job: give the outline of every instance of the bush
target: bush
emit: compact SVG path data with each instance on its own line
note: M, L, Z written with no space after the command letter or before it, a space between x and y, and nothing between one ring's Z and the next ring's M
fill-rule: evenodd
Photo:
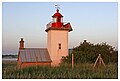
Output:
M73 49L72 53L68 56L67 57L63 57L62 61L67 63L71 63L71 57L73 52L74 56L75 63L94 63L100 53L103 60L104 60L105 64L112 63L118 63L118 51L115 50L115 48L107 44L108 43L93 44L89 42L84 41L83 43L80 43L80 45L74 48Z

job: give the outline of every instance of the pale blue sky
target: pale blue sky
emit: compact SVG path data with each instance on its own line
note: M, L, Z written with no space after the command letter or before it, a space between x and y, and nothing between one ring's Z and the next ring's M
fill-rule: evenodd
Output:
M2 17L3 17L2 22L3 26L2 29L2 34L3 34L2 38L3 42L3 53L6 54L10 53L10 54L19 52L18 51L19 45L19 41L21 37L23 37L25 41L25 47L47 47L47 34L45 31L46 24L53 20L51 16L55 13L55 9L54 5L57 4L61 5L60 6L60 12L63 16L64 22L70 22L72 26L73 30L73 31L69 33L69 48L71 48L79 45L79 43L83 41L85 39L87 39L89 42L96 43L106 42L111 45L117 49L118 47L118 4L116 3L109 3L111 2L103 3L91 3L93 2L88 3L76 2L77 3L69 2L70 3L66 2L62 3L63 2L57 3L45 3L41 2L37 3L12 3L6 2L8 3L3 2L5 3L2 3Z

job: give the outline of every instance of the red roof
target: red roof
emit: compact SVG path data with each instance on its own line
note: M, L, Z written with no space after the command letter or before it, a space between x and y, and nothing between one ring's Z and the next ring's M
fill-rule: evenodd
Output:
M51 17L63 17L59 12L58 8L56 11L58 11Z

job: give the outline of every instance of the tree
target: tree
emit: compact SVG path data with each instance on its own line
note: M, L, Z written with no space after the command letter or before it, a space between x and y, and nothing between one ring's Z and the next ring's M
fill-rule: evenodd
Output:
M99 54L101 54L102 59L104 60L105 64L112 63L118 63L118 52L119 51L115 50L115 48L111 46L105 42L106 43L91 44L93 43L87 42L86 40L82 43L80 43L80 45L74 48L73 49L72 53L68 56L67 57L63 57L62 61L64 62L71 63L71 56L73 52L74 54L75 63L94 63Z

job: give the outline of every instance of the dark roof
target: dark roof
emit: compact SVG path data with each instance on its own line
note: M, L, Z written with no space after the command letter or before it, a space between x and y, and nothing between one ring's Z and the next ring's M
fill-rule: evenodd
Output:
M22 62L51 62L51 61L47 48L23 48L25 49L21 49L19 50L20 60Z

